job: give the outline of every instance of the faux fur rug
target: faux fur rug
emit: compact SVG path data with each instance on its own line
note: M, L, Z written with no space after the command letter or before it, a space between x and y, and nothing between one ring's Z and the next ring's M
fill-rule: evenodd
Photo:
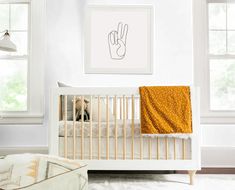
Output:
M235 175L196 175L194 187L189 185L189 175L173 174L166 175L154 174L89 174L89 190L235 190Z

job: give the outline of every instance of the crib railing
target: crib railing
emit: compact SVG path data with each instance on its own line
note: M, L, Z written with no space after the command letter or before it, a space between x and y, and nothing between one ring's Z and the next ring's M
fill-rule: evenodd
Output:
M177 136L147 136L141 135L140 128L140 108L139 91L137 87L132 88L122 87L86 87L72 88L56 88L51 91L50 102L49 137L49 154L56 155L72 159L83 160L88 166L88 170L188 170L190 177L190 184L193 184L193 177L196 171L201 169L200 130L200 92L198 87L190 87L191 102L192 108L192 120L193 132L190 137L185 139ZM90 100L90 110L96 110L98 114L94 112L90 111L90 119L87 123L82 116L80 121L76 121L76 106L75 104L77 96L84 100L85 98ZM68 116L68 105L67 103L71 101L72 96L72 122L71 119L71 112ZM86 111L82 105L82 115ZM63 104L61 99L63 96ZM83 105L85 101L81 101ZM71 111L71 103L69 109Z
M136 124L135 121L140 119L140 99L138 94L132 94L128 95L124 94L124 95L72 95L61 95L64 100L63 105L64 109L59 108L64 111L62 114L62 118L64 125L64 133L63 144L64 148L62 156L66 158L80 159L81 160L87 159L91 160L96 159L100 160L103 159L107 160L112 159L116 160L121 158L119 154L121 152L122 156L122 160L130 159L134 160L139 159L139 160L146 159L144 155L146 151L144 148L143 143L147 143L147 159L151 160L154 159L158 160L163 159L168 160L170 155L173 160L179 159L183 160L192 158L188 153L191 151L191 139L181 139L174 137L144 136L140 135L138 142L136 142L135 131ZM68 146L71 146L71 142L68 144L68 127L67 114L68 96L72 96L73 112L73 116L72 155L68 155ZM84 99L89 98L90 109L89 130L89 140L88 144L85 144L84 128L85 127L84 114ZM95 138L93 134L93 109L97 109L98 115L98 133ZM81 98L81 114L82 116L80 122L76 121L76 99ZM131 134L130 149L127 150L127 120L131 121ZM114 137L110 137L110 114L114 115L114 129L115 127ZM119 145L120 141L118 135L118 120L122 120L122 146ZM101 135L101 131L104 126L101 125L102 121L102 114L105 114L105 120L106 136L105 138ZM76 123L80 123L80 136L77 136L76 131ZM105 147L106 157L102 156L103 149L102 143L105 139ZM97 155L94 155L94 143L97 143ZM177 155L177 146L180 147L182 155ZM114 144L110 144L110 138L114 138ZM102 105L105 106L105 113L102 113ZM86 149L89 149L89 155L85 156ZM110 148L114 150L114 155L111 155ZM94 100L97 101L97 107L93 105ZM127 151L130 152L130 157L127 158ZM134 154L138 151L138 157ZM163 152L161 147L165 147ZM60 142L58 146L61 146ZM77 154L78 151L80 155ZM59 102L61 102L60 98Z

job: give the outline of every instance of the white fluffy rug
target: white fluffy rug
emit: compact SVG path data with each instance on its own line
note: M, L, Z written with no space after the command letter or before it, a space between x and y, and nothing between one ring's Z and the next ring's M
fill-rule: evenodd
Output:
M188 175L174 174L165 175L157 174L102 174L89 174L89 190L235 190L235 175L196 175L195 181L195 185L191 187L188 183L189 179Z

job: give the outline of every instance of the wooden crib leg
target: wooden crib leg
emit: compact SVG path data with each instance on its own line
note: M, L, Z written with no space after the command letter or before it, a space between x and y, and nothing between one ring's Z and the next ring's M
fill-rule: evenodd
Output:
M188 172L190 179L190 185L194 185L194 177L196 173L196 170L189 170Z

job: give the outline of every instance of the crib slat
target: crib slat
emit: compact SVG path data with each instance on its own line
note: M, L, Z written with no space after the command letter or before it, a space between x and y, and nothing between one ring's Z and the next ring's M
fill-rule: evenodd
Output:
M111 98L112 102L112 104L113 112L112 112L114 116L115 112L115 108L114 103L115 105L114 98L113 96L112 99Z
M120 99L120 119L124 118L122 117L123 115L123 110L122 106L123 108L122 97L120 97L119 101Z
M123 95L123 160L127 159L126 158L126 114L125 111L126 113L125 106L125 95Z
M149 148L149 160L153 159L152 158L152 141L151 137L148 137L149 142L148 140Z
M143 158L143 138L141 134L141 131L140 134L140 160L144 159Z
M159 150L160 142L159 137L157 137L157 151L156 149L157 153L157 160L161 159L160 158Z
M93 117L92 119L93 105L92 107L93 101L92 96L90 96L90 146L89 150L90 160L92 160L92 154L93 150L91 149L93 149L92 144L93 144L92 139L93 136L92 131L92 121Z
M100 138L101 134L101 107L100 100L100 96L98 96L98 159L100 159L101 145L101 136Z
M59 108L59 120L64 120L63 116L62 103L61 99L62 101L62 95L61 95L58 97L59 101L58 99L59 105L58 104Z
M141 126L140 129L140 160L144 159L143 158L143 139L141 130ZM138 101L139 103L139 110L142 110L141 109L141 106L140 101ZM140 115L140 113L141 111L139 111L139 115ZM140 119L140 116L139 117Z
M129 118L129 115L128 110L129 112L128 108L129 110L128 106L129 108L128 102L129 104L129 99L130 98L126 97L126 120L130 119Z
M174 138L174 160L176 160L176 138Z
M115 124L115 161L117 158L118 150L117 135L117 97L115 94L114 101L114 112L115 122L114 120Z
M165 137L165 159L168 160L168 137Z
M186 158L186 149L185 151L186 147L185 149L186 145L185 139L182 139L182 159L185 160Z
M81 103L82 101L81 106L82 106L81 115L81 160L83 160L84 156L84 151L83 153L84 149L83 151L84 145L84 96L81 97Z
M106 142L106 159L109 160L109 96L106 96L106 131L107 135Z
M134 159L134 124L135 112L135 108L134 95L132 95L132 126L131 124L132 128L132 159Z
M65 95L64 98L64 157L67 158L67 149L68 143L67 145L68 140L67 135L67 95Z
M76 122L76 96L73 96L73 159L76 159L76 130L75 126Z

